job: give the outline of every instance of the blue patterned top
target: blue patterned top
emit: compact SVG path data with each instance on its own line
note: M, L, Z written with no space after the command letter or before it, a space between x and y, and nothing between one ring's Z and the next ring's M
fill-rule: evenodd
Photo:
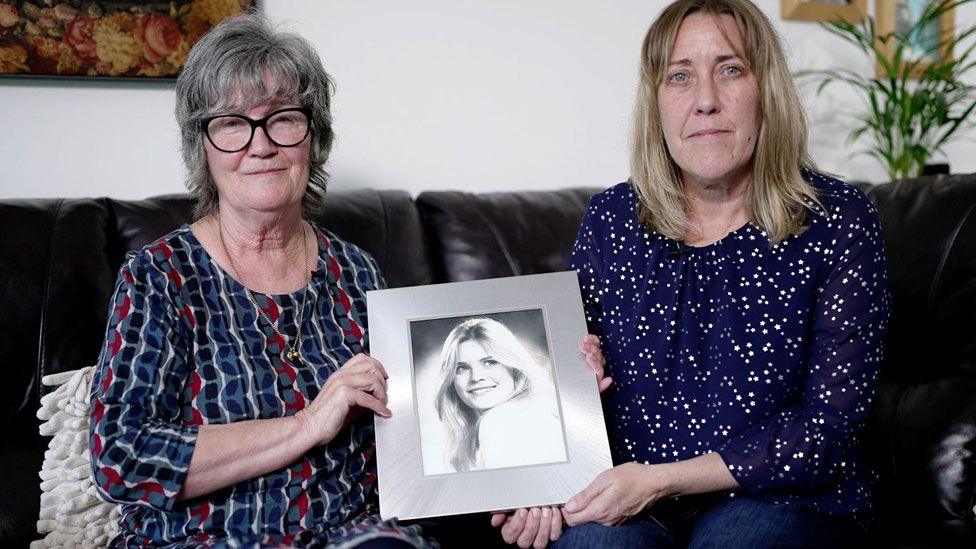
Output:
M803 503L830 514L851 514L869 509L876 473L865 465L857 442L871 403L889 315L889 298L882 236L876 211L863 192L834 179L809 171L803 175L813 185L824 208L809 211L806 231L772 246L763 230L749 223L709 246L679 250L677 243L644 228L637 218L637 195L627 182L594 196L582 222L570 263L579 273L589 329L600 337L614 384L605 402L614 462L664 463L688 459L714 450L721 456L746 495L769 501Z
M132 254L121 268L110 309L105 343L92 384L91 453L94 481L102 498L122 504L121 531L115 545L165 545L341 544L378 536L394 536L422 544L417 528L405 529L377 517L374 437L371 414L363 415L328 444L313 448L292 465L192 500L175 501L185 481L199 426L293 415L314 399L328 376L365 347L366 311L365 291L385 287L375 261L361 249L317 228L319 260L308 288L301 343L302 364L292 365L280 358L285 343L248 300L243 286L218 267L186 225ZM293 327L303 291L273 296L253 294L269 318L285 327Z

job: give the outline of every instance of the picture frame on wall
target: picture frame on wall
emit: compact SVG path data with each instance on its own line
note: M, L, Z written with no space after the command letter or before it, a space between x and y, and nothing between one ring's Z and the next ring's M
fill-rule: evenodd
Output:
M608 439L595 375L578 348L587 331L576 272L566 272L373 291L367 293L371 355L386 367L389 418L375 417L380 511L382 518L409 519L562 504L587 486L601 472L612 467Z
M947 9L939 16L938 23L924 26L914 32L909 32L918 21L921 15L935 0L890 0L876 3L876 21L878 37L888 37L878 43L878 48L888 59L892 59L896 48L901 43L905 43L904 61L914 63L912 76L918 76L932 63L951 56L949 45L955 31L955 16L954 9ZM887 74L879 61L877 70L880 77Z
M0 0L0 76L124 79L141 80L171 80L176 78L190 49L203 34L222 20L252 8L256 2L249 0L106 1L50 0L35 1Z
M828 21L841 20L853 23L861 23L868 14L867 0L781 0L781 17L785 20L814 21Z

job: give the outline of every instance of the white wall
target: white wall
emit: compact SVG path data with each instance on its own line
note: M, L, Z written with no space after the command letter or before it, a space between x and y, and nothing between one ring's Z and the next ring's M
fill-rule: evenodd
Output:
M641 40L650 21L666 2L641 0L594 1L590 0L419 0L412 2L365 0L264 0L264 11L313 41L338 84L334 113L339 140L329 167L334 188L372 187L405 189L415 193L428 189L505 190L610 185L627 177L627 136ZM0 198L103 196L137 198L183 190L177 131L172 118L173 84L0 79L0 122L4 131L0 146ZM867 157L852 157L842 113L856 110L856 99L838 89L818 99L808 87L802 91L813 123L812 153L823 169L855 179L884 180L882 169ZM845 65L870 75L871 63L812 23L781 20L778 0L758 0L784 36L794 69ZM972 131L967 140L948 149L953 172L976 172ZM957 13L958 24L976 23L976 6L969 5Z

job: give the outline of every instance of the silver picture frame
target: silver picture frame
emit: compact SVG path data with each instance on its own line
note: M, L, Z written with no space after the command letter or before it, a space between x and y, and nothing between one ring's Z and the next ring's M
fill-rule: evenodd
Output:
M389 418L375 416L379 497L381 518L411 519L562 504L587 486L598 474L612 466L607 434L596 379L578 348L587 331L576 272L565 272L372 291L367 292L370 353L387 368Z

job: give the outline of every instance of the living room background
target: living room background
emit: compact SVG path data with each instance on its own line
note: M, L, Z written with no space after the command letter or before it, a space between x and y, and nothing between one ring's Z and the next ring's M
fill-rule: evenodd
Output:
M626 178L628 134L641 40L648 24L666 2L642 0L535 0L531 1L424 0L415 2L264 0L261 10L312 41L337 84L334 112L338 141L328 169L335 189L388 188L411 191L455 189L477 191L550 189L574 186L609 186ZM106 196L129 199L184 191L177 130L173 117L173 84L153 82L77 81L0 78L0 116L6 133L0 142L1 198ZM821 168L852 180L884 181L884 171L872 158L850 155L855 148L844 144L850 123L838 114L858 108L857 98L839 87L816 98L810 85L801 88L811 121L812 155ZM782 20L779 0L755 0L782 33L793 69L847 66L870 77L873 64L814 23ZM947 149L952 172L976 172L975 131L971 131ZM957 28L976 22L976 5L970 4L956 10Z

